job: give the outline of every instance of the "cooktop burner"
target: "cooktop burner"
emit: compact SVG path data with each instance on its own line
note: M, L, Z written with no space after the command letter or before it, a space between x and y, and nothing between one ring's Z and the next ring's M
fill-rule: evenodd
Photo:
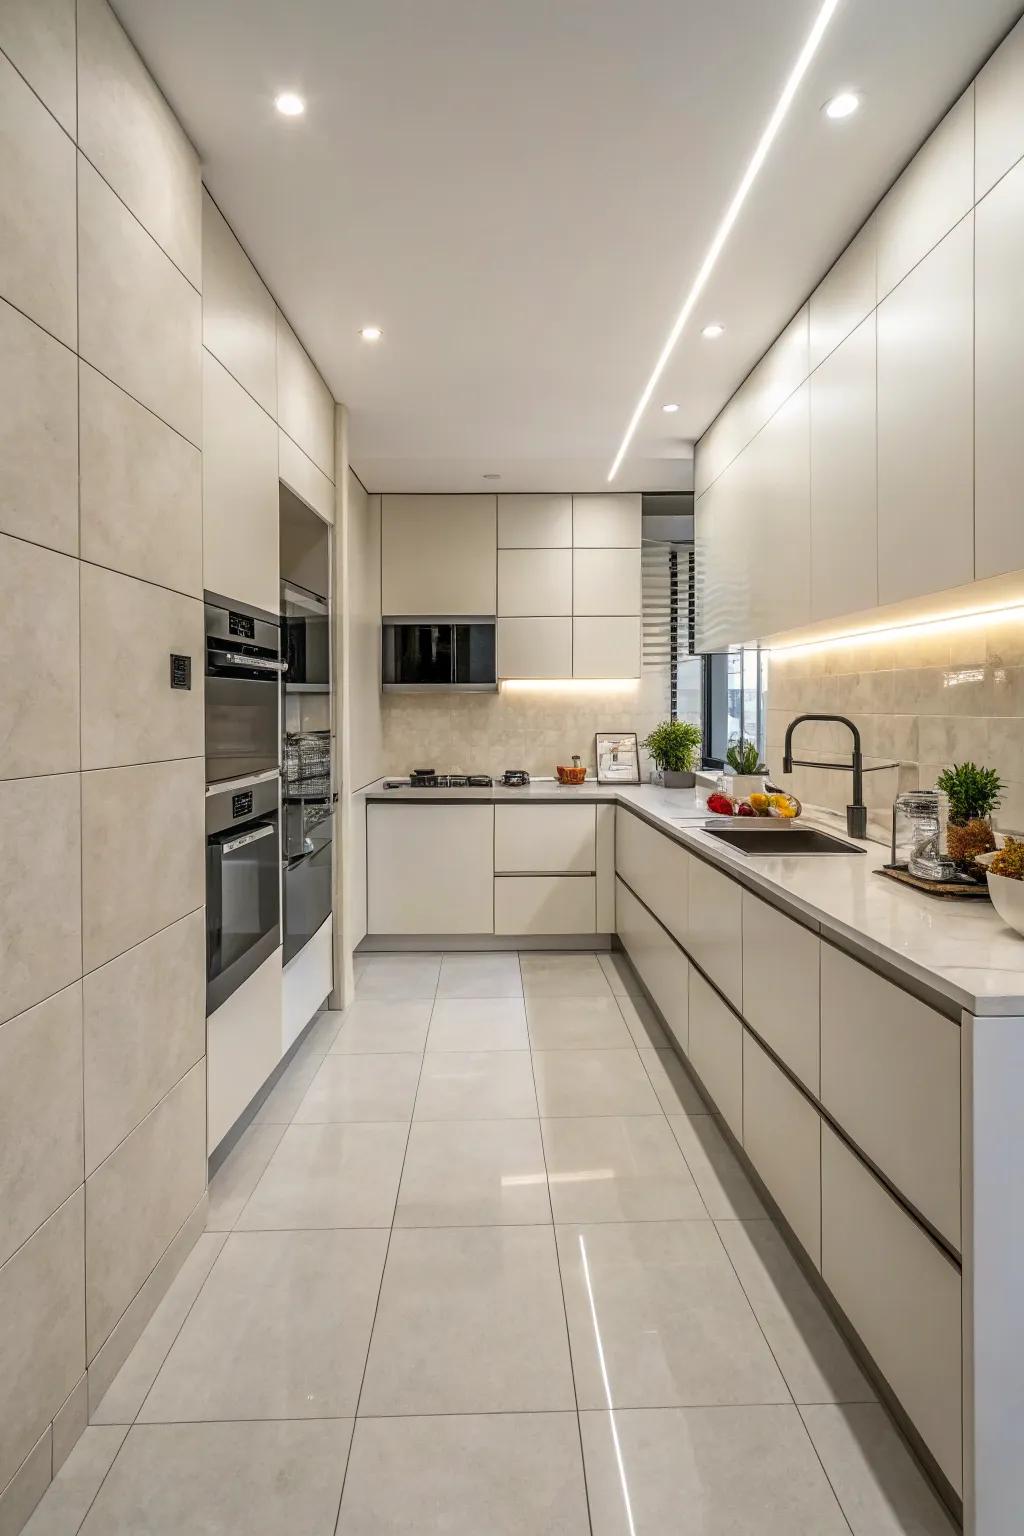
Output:
M413 770L408 780L385 780L384 787L388 789L402 788L441 789L489 788L494 784L491 776L483 774L439 774L431 770Z

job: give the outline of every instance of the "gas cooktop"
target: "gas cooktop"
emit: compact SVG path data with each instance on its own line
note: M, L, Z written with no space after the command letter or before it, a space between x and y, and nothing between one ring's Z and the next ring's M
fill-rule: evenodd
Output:
M384 789L412 788L425 789L447 789L490 788L493 784L492 776L484 774L441 774L431 771L414 770L408 779L384 780Z

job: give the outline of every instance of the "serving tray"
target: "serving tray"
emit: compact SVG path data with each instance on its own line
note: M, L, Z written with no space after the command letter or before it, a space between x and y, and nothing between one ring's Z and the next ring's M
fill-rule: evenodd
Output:
M987 884L974 881L967 876L961 876L949 881L929 881L912 875L906 865L886 865L876 869L875 873L939 899L954 900L967 898L990 900Z

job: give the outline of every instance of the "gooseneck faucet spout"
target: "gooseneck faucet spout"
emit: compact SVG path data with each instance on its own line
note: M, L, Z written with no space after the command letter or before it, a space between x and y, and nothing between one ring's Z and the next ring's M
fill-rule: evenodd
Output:
M796 717L787 726L784 745L783 773L790 774L795 766L818 768L833 771L852 771L852 801L847 807L847 831L849 836L864 840L867 836L867 811L863 796L863 757L860 732L856 724L847 717L828 714L806 713ZM808 760L794 760L792 753L792 739L796 727L803 723L814 721L841 724L850 731L852 738L852 751L850 764L839 764Z

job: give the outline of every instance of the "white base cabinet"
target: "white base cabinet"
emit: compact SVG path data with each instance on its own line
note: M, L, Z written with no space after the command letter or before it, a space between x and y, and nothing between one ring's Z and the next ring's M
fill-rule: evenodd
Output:
M506 935L590 935L596 931L596 879L592 876L497 876L494 882L494 933Z
M744 1019L816 1096L819 1088L819 1045L820 1023L819 993L820 937L746 890L742 891L742 962Z
M282 1054L282 951L279 947L207 1020L208 1152L214 1151L277 1066Z
M596 804L495 805L494 866L496 874L593 874L596 870Z
M682 1051L689 1055L689 964L685 955L621 880L616 880L616 928L618 936L630 960L661 1013L668 1030Z
M743 1130L743 1027L740 1020L692 966L689 973L689 1055L695 1070L707 1088L721 1114L737 1139L742 1142Z
M820 1115L756 1041L748 1029L743 1032L743 1146L771 1194L814 1264L821 1268L821 1204Z
M493 868L494 808L491 804L395 804L370 803L367 807L367 878L368 930L370 934L493 934Z

